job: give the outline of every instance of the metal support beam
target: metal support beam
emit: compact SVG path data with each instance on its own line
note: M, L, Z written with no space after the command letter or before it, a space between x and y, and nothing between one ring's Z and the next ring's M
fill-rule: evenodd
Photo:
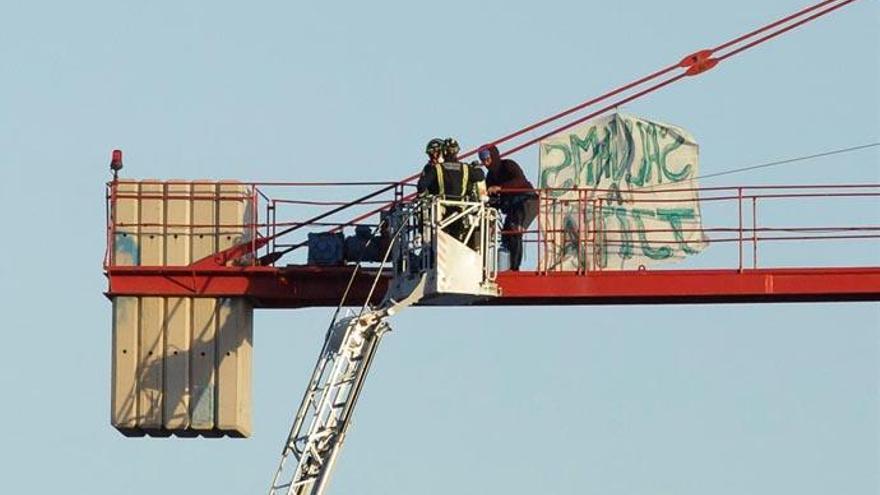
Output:
M632 304L752 303L773 302L840 301L880 301L880 267L859 268L800 268L701 270L678 270L594 272L584 275L566 272L544 274L503 272L497 277L504 294L495 304L547 305Z
M180 297L248 297L257 308L291 308L337 306L352 272L352 267L316 267L300 266L286 268L247 266L243 267L222 267L195 270L188 267L111 267L107 272L109 282L108 297L123 295ZM376 272L368 269L359 271L350 291L350 299L346 305L362 305ZM373 297L373 303L380 302L387 285L387 278L382 278Z
M880 301L880 267L851 267L847 268L791 268L728 270L655 270L577 273L573 272L501 272L497 280L502 292L500 297L481 302L480 305L588 305L611 304L665 304L826 301ZM351 274L352 267L311 267L307 266L271 267L248 266L201 269L186 267L110 267L107 272L109 283L108 296L128 295L182 297L249 297L257 308L288 308L336 306ZM353 285L347 305L361 305L376 271L366 270L359 274ZM388 279L383 277L376 291L375 304L384 292Z

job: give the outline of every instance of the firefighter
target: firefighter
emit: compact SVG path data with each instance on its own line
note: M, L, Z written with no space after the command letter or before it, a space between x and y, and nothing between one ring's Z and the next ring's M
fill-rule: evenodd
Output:
M480 184L484 184L485 174L481 169L459 162L457 156L459 149L457 141L451 137L444 141L434 138L427 144L426 150L429 160L423 169L417 185L417 190L420 194L436 196L443 200L456 201L476 201L479 197ZM453 223L446 228L446 232L462 241L467 230L464 219ZM450 215L462 210L459 206L450 205L443 209L443 216Z
M523 256L523 232L527 230L538 214L538 197L531 182L526 178L521 168L515 161L508 159L501 159L497 147L493 145L486 145L479 150L478 155L481 162L487 169L486 182L490 195L496 195L498 202L498 207L505 216L503 225L502 244L510 253L510 270L519 271Z
M485 180L485 174L481 169L459 162L457 156L459 149L457 141L450 137L445 141L436 138L429 141L426 147L426 153L430 159L423 169L417 184L417 191L422 194L434 195L446 200L461 201L472 201L478 198L477 194L479 183Z
M428 164L443 163L443 140L439 138L432 138L426 146L426 153L428 156Z
M443 154L444 162L459 162L458 157L460 150L458 142L454 138L450 137L444 140L442 146L442 150Z
M449 137L443 141L443 152L444 162L450 162L461 163L463 167L469 167L468 174L475 179L471 181L467 192L464 197L468 201L483 201L488 199L487 190L485 180L485 174L480 167L479 162L474 162L467 164L459 160L458 155L460 151L460 146L455 138Z

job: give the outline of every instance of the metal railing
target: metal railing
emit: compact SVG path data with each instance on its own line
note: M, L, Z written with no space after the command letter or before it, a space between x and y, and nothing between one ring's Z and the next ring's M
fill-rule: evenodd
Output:
M148 181L120 180L106 183L106 243L103 264L105 269L118 265L130 265L130 262L119 263L116 259L117 246L124 235L129 239L139 239L144 235L152 235L163 241L182 234L193 240L199 236L232 237L251 244L250 255L238 260L238 264L272 264L281 256L307 247L307 233L319 231L338 231L359 225L376 226L380 211L386 211L401 200L412 185L398 182L256 182L221 181ZM219 222L219 204L241 205L246 211L238 220ZM131 220L120 214L126 203L138 203L133 209L135 218ZM199 205L212 211L209 222L198 221ZM236 193L221 189L220 185L241 187L242 191ZM144 215L144 204L159 212L151 215ZM173 206L185 210L175 215L167 214ZM359 194L356 200L345 199ZM197 261L196 255L190 261Z
M810 241L844 242L860 246L865 259L858 262L880 264L880 184L846 184L842 185L792 185L679 188L627 191L625 201L619 190L579 189L539 189L540 212L536 228L527 232L527 242L537 245L537 270L543 272L571 269L583 272L609 269L602 254L616 254L620 258L638 259L638 250L643 255L662 250L676 261L721 246L734 246L734 253L725 248L724 256L710 256L716 266L729 267L734 263L738 270L759 267L760 246L787 241L789 249L804 249L803 243ZM834 260L823 260L797 256L810 263L835 264ZM767 267L789 264L775 255ZM656 221L649 228L644 220L649 216ZM674 208L689 204L686 210ZM569 263L558 263L561 256ZM628 268L646 268L636 265ZM650 261L652 256L642 256Z
M489 284L496 280L498 268L499 221L497 210L480 201L458 201L441 199L436 197L427 197L409 201L403 201L392 210L390 216L390 231L397 234L397 241L394 246L395 274L416 275L430 270L437 265L438 234L442 231L452 236L481 256L482 280Z
M859 249L852 263L876 265L880 251L880 184L843 184L839 185L761 185L626 191L624 199L619 191L581 188L539 190L540 213L535 223L522 233L527 247L524 270L532 266L541 273L570 268L583 273L614 268L601 257L664 248L682 250L680 236L696 235L705 243L699 256L680 257L686 267L710 264L742 270L762 266L846 264L847 259L822 259L838 250L844 257ZM159 240L170 246L182 236L194 245L199 237L214 236L218 250L233 240L250 243L252 255L238 259L239 264L303 263L308 232L344 231L356 225L377 226L380 214L411 197L411 184L396 182L349 182L321 183L273 182L204 182L117 181L107 184L105 269L120 264L116 257L119 242ZM218 205L238 202L243 212L240 220L219 222L219 210L202 222L196 211L206 204ZM664 210L686 201L695 201L698 221L672 216ZM119 207L126 200L141 204L134 218L122 218ZM644 210L652 210L666 220L647 224ZM811 248L818 241L839 246L833 250ZM569 264L553 264L563 252ZM801 252L811 251L822 255L815 258ZM191 245L189 261L197 261ZM228 186L241 186L241 191L230 191ZM785 252L775 246L786 245Z

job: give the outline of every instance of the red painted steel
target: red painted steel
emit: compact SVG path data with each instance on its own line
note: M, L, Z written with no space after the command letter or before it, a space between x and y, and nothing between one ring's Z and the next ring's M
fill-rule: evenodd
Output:
M353 267L321 267L301 266L284 268L253 266L237 267L218 267L194 270L190 267L112 267L107 270L109 288L106 295L110 297L123 295L136 296L221 297L246 297L252 300L256 307L271 308L293 308L323 306L337 306L352 272ZM364 270L356 277L351 290L351 304L358 305L363 303L376 271ZM386 277L382 277L374 301L378 303L385 291Z
M762 198L762 212L769 200L845 197L879 197L878 185L848 185L840 186L761 186L701 189L701 203L736 201L738 227L705 227L702 232L714 243L738 243L738 268L733 270L681 270L599 271L595 265L568 272L541 271L500 274L499 279L504 295L485 304L562 304L667 303L808 300L878 300L880 292L880 267L828 268L757 268L758 244L763 241L833 240L859 240L880 238L880 226L784 227L758 226L757 201ZM242 225L250 235L248 241L184 267L122 267L113 265L116 228L125 226L112 219L113 206L118 198L132 198L131 194L118 194L115 181L108 185L107 239L104 265L110 284L108 295L227 296L250 296L261 307L293 307L334 305L351 272L351 267L258 266L261 260L273 260L306 245L306 241L277 243L278 237L331 225L334 231L369 220L399 201L412 197L403 192L418 175L395 182L264 182L238 183L253 188L246 199L251 202L252 216ZM506 156L570 127L686 77L698 74L729 58L849 4L856 0L825 0L708 50L701 50L664 69L493 141L496 145L519 137L613 96L622 95L681 67L686 70L501 153ZM383 186L354 200L330 198L271 198L261 188L303 187L321 190L351 186ZM278 208L285 204L303 206L335 206L302 222L277 222ZM585 226L579 214L577 231L579 261L601 234L614 232L602 226ZM527 241L538 248L538 266L542 268L545 252L556 247L556 240L541 235ZM602 198L590 199L585 191L577 191L577 211L584 213L601 206ZM362 302L369 280L369 271L356 280L353 292ZM752 242L752 269L744 269L744 243ZM752 228L743 225L743 204L751 204ZM351 220L333 221L333 216L344 211L358 216ZM174 195L173 199L218 200L212 197ZM266 206L266 217L261 224L257 214L262 201ZM559 232L556 226L548 229L539 216L538 224L544 232ZM170 199L166 191L161 196L139 195L141 199ZM381 206L359 214L356 209L372 205ZM542 206L553 192L541 191ZM394 197L383 203L381 195L391 192ZM462 158L475 154L475 150L463 153ZM765 36L749 41L757 35L770 31ZM855 187L869 192L846 191ZM837 192L822 189L837 187ZM791 235L798 232L815 235Z
M745 186L666 190L663 195L699 191L701 204L726 206L729 215L716 215L711 225L704 222L702 230L712 245L734 245L733 260L724 269L604 271L594 264L572 271L504 272L499 275L502 297L481 304L497 305L516 304L583 304L818 301L880 300L880 266L836 268L824 267L784 268L757 268L758 247L772 241L803 248L803 240L869 242L876 247L880 238L880 226L851 221L850 225L816 221L806 225L771 225L760 222L756 205L761 198L761 214L770 213L770 207L779 201L800 208L803 201L880 201L880 184ZM118 226L129 228L147 226L116 223L112 215L117 198L133 199L204 200L228 197L217 193L215 197L162 193L118 193L113 182L108 187L107 243L104 267L109 280L108 295L151 295L160 296L249 297L258 307L283 308L336 305L352 271L351 266L325 267L295 265L283 266L259 266L258 259L278 259L269 255L303 245L304 233L345 224L315 221L315 215L305 221L278 221L277 209L286 199L270 195L253 183L241 183L253 189L246 194L232 197L251 202L251 216L238 226L250 233L250 240L187 266L113 266L114 237ZM538 190L544 209L557 200L578 204L578 261L584 260L602 234L622 232L609 226L588 224L579 217L601 205L602 197L595 199L595 190ZM553 235L564 231L539 214L537 230L525 232L527 245L534 249L539 268L547 252L558 248ZM361 272L354 284L350 304L362 304L376 269ZM274 187L301 198L300 183ZM384 209L404 197L402 189L396 188ZM554 199L554 192L574 192L575 199ZM257 217L262 201L267 205L266 219ZM180 228L188 225L168 223L149 227ZM279 237L297 235L284 244L276 242ZM667 229L649 229L644 234L671 232ZM668 199L654 197L647 201L660 204ZM384 277L375 297L384 292ZM749 225L744 221L747 213L752 217ZM318 216L331 221L332 214Z
M880 267L844 267L840 268L793 268L730 270L654 270L592 272L588 274L573 272L502 272L497 279L503 293L501 297L479 302L480 305L665 304L815 301L880 301ZM351 273L352 267L314 267L298 266L285 268L265 267L229 267L194 271L186 267L115 267L108 270L110 285L107 296L123 295L193 297L248 297L259 308L293 308L337 305ZM350 305L362 305L376 272L368 269L356 278L351 291ZM383 276L376 292L376 302L384 292L387 277Z
M880 300L880 267L863 268L793 268L726 270L654 270L593 272L587 275L579 275L573 272L558 272L541 275L530 272L506 272L499 274L498 282L503 291L502 297L490 304L550 305L555 304L671 304L753 302Z

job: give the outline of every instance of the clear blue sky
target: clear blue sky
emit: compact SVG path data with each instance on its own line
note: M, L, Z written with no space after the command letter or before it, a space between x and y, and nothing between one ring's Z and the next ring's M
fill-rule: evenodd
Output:
M110 303L102 297L103 188L111 148L126 150L126 176L148 178L234 178L252 180L396 179L414 173L427 137L456 134L466 149L802 7L807 0L713 2L690 0L616 2L611 1L340 3L161 1L4 2L0 8L0 190L7 209L0 266L0 307L6 344L0 364L0 481L6 494L45 489L89 494L260 493L266 489L329 319L330 310L259 312L255 317L254 436L249 440L125 439L109 425ZM880 305L852 304L466 309L413 309L400 315L380 351L330 493L391 494L686 494L880 494ZM629 112L684 126L701 144L703 173L880 140L880 7L875 0L864 0L625 108ZM877 148L867 151L715 180L711 184L754 184L880 182ZM517 157L532 174L537 168L533 151ZM792 210L784 220L800 219L811 212ZM861 259L880 265L876 248ZM837 251L816 247L827 260ZM880 211L868 212L876 226Z

